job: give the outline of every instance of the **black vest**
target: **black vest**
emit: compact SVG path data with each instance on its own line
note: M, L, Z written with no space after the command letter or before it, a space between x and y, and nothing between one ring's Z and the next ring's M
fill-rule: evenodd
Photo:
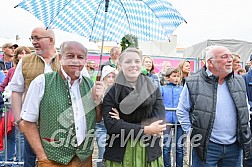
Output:
M207 150L208 143L210 138L214 122L216 109L217 92L218 82L218 78L214 76L208 76L206 72L206 67L203 67L200 71L195 74L191 76L186 78L186 83L190 94L190 98L192 105L190 112L190 119L193 130L192 131L191 138L196 135L201 135L203 138L198 142L199 146L195 148L198 156L201 160L205 161ZM235 104L237 113L237 140L241 146L243 150L244 158L247 158L250 154L251 136L251 132L248 124L249 120L249 115L246 98L246 89L244 80L242 77L234 75L231 72L225 79L232 98Z

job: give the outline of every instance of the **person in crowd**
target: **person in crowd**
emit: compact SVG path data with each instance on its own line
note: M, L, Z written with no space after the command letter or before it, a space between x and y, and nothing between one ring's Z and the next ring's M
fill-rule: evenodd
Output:
M16 68L12 79L10 83L10 88L12 91L12 108L15 118L17 126L22 120L20 116L22 106L22 102L25 98L26 93L32 80L39 75L45 73L53 71L58 70L60 66L58 59L57 53L55 47L55 37L54 33L52 29L47 29L44 27L37 27L32 30L30 39L35 49L35 53L26 56L21 59L18 64ZM26 139L24 141L25 150L24 159L24 167L34 167L35 165L36 156L30 146Z
M250 153L251 137L251 133L249 125L249 115L247 103L246 90L245 82L241 76L233 74L232 66L233 58L232 54L226 47L220 46L210 46L206 48L206 65L197 73L186 78L186 81L180 97L177 112L178 119L184 131L189 133L191 129L191 142L193 147L192 156L192 167L210 167L214 166L223 167L241 167L242 149L243 151L243 158L248 158Z
M154 70L155 70L154 60L149 56L144 56L142 61L142 65L147 72L147 74L146 75L151 78L152 78L155 85L159 86L161 84L159 84L160 82L158 76L156 75Z
M0 84L2 84L6 76L5 75L4 71L2 70L0 70Z
M7 161L13 161L16 154L16 160L14 161L19 162L17 161L23 162L24 160L24 149L23 136L20 136L19 134L19 130L14 125L14 117L11 107L8 112L8 122L10 122L12 126L9 128L10 132L8 133L7 140ZM10 100L7 94L11 94L7 92L10 91L8 85L12 78L16 67L20 59L24 56L31 53L30 49L29 48L24 46L19 46L21 47L16 48L14 52L13 63L13 65L15 66L8 70L8 72L3 82L0 86L0 91L5 93L4 94L5 99L8 99L8 103ZM4 161L4 155L2 155L0 161ZM20 143L20 148L18 144L18 143ZM7 88L6 92L5 89L5 88Z
M101 69L102 71L102 69L105 65L109 65L114 68L116 68L116 63L117 65L116 61L118 58L121 52L121 48L119 46L115 46L111 48L110 53L110 57L108 61L104 62L101 66L102 66Z
M246 74L246 70L243 68L241 68L237 70L237 74L242 76L242 75Z
M250 129L252 132L252 113L251 115L252 109L252 70L250 67L248 71L248 72L241 76L243 77L245 81L247 94L249 106L250 108ZM250 157L243 161L243 167L248 167L252 166L252 154ZM250 64L252 64L252 54L250 57Z
M245 65L246 74L248 72L251 66L251 64L249 64ZM252 59L252 57L251 59L250 62Z
M98 159L102 160L103 159L104 151L105 153L106 135L107 131L105 127L104 122L102 118L102 112L100 112L100 115L97 115L97 120L95 128L96 136L96 140L98 147ZM105 90L104 95L109 91L110 87L114 84L116 75L116 69L108 65L107 65L103 67L102 72L101 81L103 82ZM101 167L103 162L101 163L97 163L97 167Z
M9 70L3 82L0 86L0 91L3 92L4 92L6 86L8 85L12 78L15 71L17 65L20 59L26 55L31 53L30 49L27 47L23 46L19 46L19 47L15 49L14 53L13 62L13 67L9 69Z
M2 58L0 58L0 70L3 70L4 73L7 74L8 70L13 67L13 63L12 61L14 54L14 52L16 44L14 45L11 43L6 43L2 46L3 54Z
M33 80L28 90L22 109L20 126L37 156L38 160L38 167L62 167L60 166L88 167L92 167L92 143L93 139L92 136L94 132L96 115L95 106L100 104L105 90L101 81L97 81L95 86L93 88L93 81L89 78L82 76L81 71L84 67L87 55L87 50L81 43L74 41L67 41L61 45L59 57L61 64L60 70L53 72L40 75ZM39 130L37 127L37 121L38 122ZM70 134L70 139L68 139Z
M159 167L163 166L162 152L160 144L161 136L166 127L165 122L165 110L159 88L153 84L149 77L141 74L142 56L141 52L135 48L128 48L119 56L118 63L121 70L117 75L115 84L111 88L105 96L103 100L103 115L105 126L107 130L107 138L104 158L106 161L106 167L123 167L154 166Z
M171 68L171 64L170 61L163 61L162 66L162 68L158 75L160 82L160 84L161 86L167 84L165 83L166 81L165 76L166 78L166 72L168 68Z
M171 152L171 141L172 137L171 132L171 128L174 128L175 123L180 124L177 120L176 112L167 110L167 108L177 108L177 107L179 100L180 94L183 88L183 86L179 85L179 80L180 80L179 76L179 72L177 68L168 68L165 75L167 82L165 83L167 84L160 87L163 100L165 108L166 108L166 122L169 124L164 132L163 147L163 151L164 167L171 167L171 160L170 156ZM181 125L177 125L176 144L176 167L183 167L183 144L181 138L182 137L184 133L182 128Z
M96 77L98 72L96 69L96 64L95 60L91 59L88 59L86 64L88 64L86 66L88 73L90 77L93 81L96 81Z
M241 68L240 55L239 55L236 53L232 53L233 59L234 57L232 65L234 73L237 74L239 68L240 69Z
M179 83L183 86L185 83L185 78L189 76L191 71L190 63L191 62L187 60L183 60L179 63L178 67L180 76L180 81Z
M186 60L182 60L179 64L178 67L180 79L179 84L183 86L184 86L185 82L185 78L189 76L190 76L191 72L190 61ZM187 157L188 153L188 150L187 145L184 145L184 160L187 165L188 163L188 157L187 159L188 155ZM188 141L187 137L185 137L185 140Z

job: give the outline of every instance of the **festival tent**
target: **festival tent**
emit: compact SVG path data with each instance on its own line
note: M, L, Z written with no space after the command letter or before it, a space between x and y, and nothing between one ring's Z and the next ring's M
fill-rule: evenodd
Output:
M250 42L239 40L231 39L227 39L213 40L209 39L202 42L196 44L189 47L185 48L183 57L194 57L202 59L204 59L204 57L202 54L203 50L208 46L215 45L219 45L227 47L231 52L239 54L241 56L241 60L244 64L249 61L249 58L252 53L252 42Z

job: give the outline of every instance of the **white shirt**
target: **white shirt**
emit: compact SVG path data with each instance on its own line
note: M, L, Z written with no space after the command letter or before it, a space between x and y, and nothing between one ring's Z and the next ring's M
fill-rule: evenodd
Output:
M42 97L43 98L45 86L45 78L44 74L41 74L32 81L28 90L22 109L21 114L21 118L27 121L32 122L37 122L39 117L39 108ZM73 85L70 84L71 79L70 78L64 71L61 67L61 69L65 78L67 79L72 103L72 111L73 109L75 127L77 142L78 146L82 143L85 137L86 127L86 120L85 113L80 93L79 85L81 81L81 75L79 79L74 81Z
M10 83L9 82L10 88L11 90L15 92L24 92L25 88L24 77L22 71L22 59L21 59L18 64L15 70L14 74ZM36 55L38 56L43 60L45 65L44 72L44 73L51 72L53 71L50 63L47 64L42 56Z

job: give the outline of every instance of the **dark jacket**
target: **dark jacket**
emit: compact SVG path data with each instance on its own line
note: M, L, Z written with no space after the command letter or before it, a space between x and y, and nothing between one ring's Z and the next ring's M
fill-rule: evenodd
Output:
M190 99L192 103L192 107L190 113L190 117L192 128L193 128L191 136L192 137L196 135L200 135L203 137L199 142L199 146L195 148L196 151L201 160L205 160L206 158L207 148L211 134L214 122L216 110L217 92L218 82L218 78L214 76L208 76L206 72L206 67L203 67L199 72L186 78L186 82L190 95ZM237 115L237 140L241 146L243 150L243 157L246 158L249 156L251 149L251 132L248 124L249 120L249 116L247 104L246 99L246 90L244 80L240 76L230 73L225 79L232 98L236 107Z
M0 57L0 70L8 70L13 67L13 64L14 63L10 62L5 63L4 60L4 54L1 59Z
M135 90L126 83L118 82L122 77L125 82L125 79L121 72L117 75L117 80L115 84L109 91L104 98L103 105L103 115L104 121L109 137L106 142L106 146L104 156L105 159L111 161L122 162L125 153L126 145L121 144L121 137L124 141L129 134L131 134L135 140L135 138L140 139L143 135L143 129L145 125L148 125L155 121L162 119L164 122L165 116L165 110L159 88L155 87L152 82L147 76L139 75L137 83ZM151 136L150 139L143 143L150 144L146 147L147 155L147 161L150 162L156 159L162 155L162 151L160 145L160 136ZM134 99L135 95L141 96L141 91L149 91L151 86L155 88L153 92L147 98L144 102L140 104ZM119 112L120 119L118 120L110 117L112 116L108 113L112 111L111 108L116 108ZM131 108L136 103L138 107L131 113L127 114L123 111L126 108ZM124 107L120 107L123 105L123 101L130 95L128 94L133 92L137 91L137 93L133 95L125 105ZM111 136L115 135L119 136L116 138L111 140ZM152 140L154 140L154 146L150 147ZM123 132L120 131L123 130Z
M116 68L116 65L112 63L112 62L110 57L109 60L103 63L102 62L101 69L102 72L103 67L107 65L112 66L110 67Z
M247 94L248 99L251 110L252 108L252 69L250 69L247 73L242 76L244 78L246 86Z

